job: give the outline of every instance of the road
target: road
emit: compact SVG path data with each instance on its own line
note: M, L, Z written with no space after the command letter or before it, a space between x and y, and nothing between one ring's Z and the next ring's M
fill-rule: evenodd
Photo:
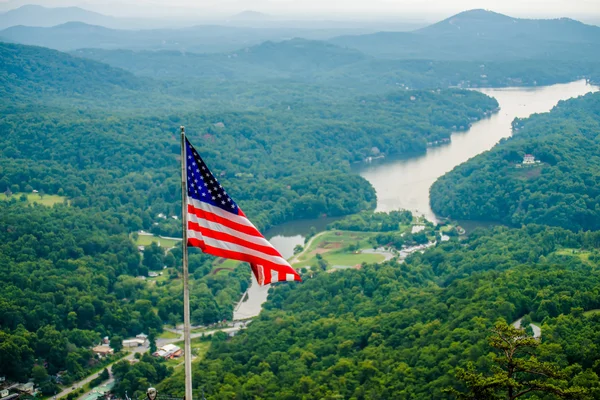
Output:
M230 333L239 331L247 325L247 323L234 323L234 325L229 327L210 330L189 335L191 339L202 337L204 335L211 335L218 332ZM82 387L100 375L100 374L104 368L103 369L89 376L84 379L73 384L71 388L67 388L56 395L56 398L59 399L67 395L73 391ZM183 332L178 330L170 329L168 330L175 333L180 333L180 338L166 339L160 338L156 340L157 347L161 347L167 344L183 341ZM149 349L149 345L132 348L131 352L124 357L116 361L126 360L129 361L134 359L136 353L146 353ZM78 397L78 399L83 399L88 396L93 392L94 388L90 388L92 389ZM103 382L103 385L112 381L112 363L106 367L109 371L111 378L108 382Z
M542 332L540 327L532 323L530 325L533 331L533 336L536 340L537 339L541 338L541 334ZM522 318L521 318L517 320L512 324L515 328L519 329L521 328L521 324Z
M309 240L304 246L304 247L303 251L294 256L289 260L289 264L292 265L298 262L299 261L299 257L308 251L314 240L331 231L324 231L317 234L311 238Z
M57 399L66 396L73 391L78 389L82 387L100 375L104 368L99 371L89 376L82 380L72 384L72 387L64 390L59 393L55 396ZM130 360L134 358L135 352L133 352L114 362L122 360ZM112 367L113 363L106 367L112 375ZM89 392L80 396L79 398L86 396Z

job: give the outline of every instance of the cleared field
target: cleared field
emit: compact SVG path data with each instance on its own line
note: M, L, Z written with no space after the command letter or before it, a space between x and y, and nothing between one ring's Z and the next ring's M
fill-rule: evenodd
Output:
M587 316L591 316L596 314L600 314L600 309L594 309L592 310L591 310L584 312L584 315Z
M181 335L173 332L164 330L158 337L158 338L169 339L177 339L181 337Z
M227 259L218 258L213 264L211 274L215 275L222 274L228 274L236 268L240 263L240 261Z
M172 239L167 239L163 238L153 235L139 235L136 241L136 245L149 246L153 242L158 244L162 247L167 248L175 247L180 241Z
M40 196L39 193L26 193L27 203L31 204L36 203L42 205L51 207L55 204L62 204L67 198L63 196L53 195L47 195ZM6 196L3 192L0 196L0 201L6 201L12 198L16 199L17 202L24 193L14 193L10 198Z
M344 231L336 230L324 233L315 238L308 248L299 256L297 261L292 265L297 268L308 267L317 264L317 253L330 265L353 266L364 262L371 263L381 262L386 258L382 255L376 254L363 254L356 250L372 248L369 239L378 233L366 232ZM353 249L348 249L351 245Z
M555 255L565 256L576 257L580 258L581 261L585 263L589 263L591 259L589 259L592 254L590 251L580 250L581 249L568 248L564 248L566 249L561 249L554 252Z
M192 352L195 357L203 357L206 353L211 345L211 341L202 341L201 338L195 338L191 340L191 344ZM184 341L180 341L173 344L183 349L184 347ZM183 356L179 359L183 362Z
M376 263L384 261L385 257L379 254L359 254L337 253L333 253L324 255L323 257L330 265L334 265L353 266L364 262L369 263Z

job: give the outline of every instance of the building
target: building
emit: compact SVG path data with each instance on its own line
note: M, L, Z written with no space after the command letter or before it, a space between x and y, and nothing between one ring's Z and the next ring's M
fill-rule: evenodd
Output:
M182 350L178 346L171 344L167 344L158 349L154 354L153 352L153 356L157 357L161 357L165 359L170 359L179 357L183 354Z
M531 154L525 154L523 158L523 164L534 164L535 162L535 157Z
M114 351L110 346L104 345L100 345L98 346L97 346L92 349L94 353L100 356L106 356L110 355L114 353Z
M27 383L21 384L16 387L16 390L20 392L30 394L34 394L35 391L33 382L29 382Z
M123 347L127 347L127 348L143 346L146 342L146 341L142 339L134 338L135 339L131 339L123 340L122 343Z

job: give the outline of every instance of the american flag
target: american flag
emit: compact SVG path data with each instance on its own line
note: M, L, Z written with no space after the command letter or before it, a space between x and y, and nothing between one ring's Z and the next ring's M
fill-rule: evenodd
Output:
M227 193L208 168L186 137L185 142L186 149L187 195L188 245L201 248L205 253L221 257L250 263L253 272L259 284L264 285L281 281L301 281L300 276L281 255L262 235L249 220L235 202Z

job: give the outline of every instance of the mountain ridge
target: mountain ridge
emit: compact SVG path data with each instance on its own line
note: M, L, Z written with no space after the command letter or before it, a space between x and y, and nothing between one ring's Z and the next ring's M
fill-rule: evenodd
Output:
M493 60L542 59L560 60L564 59L599 60L600 56L593 49L600 45L600 27L585 24L579 21L566 18L546 20L542 19L520 19L486 10L477 9L463 12L421 29L410 32L381 32L363 35L342 36L328 40L338 45L356 49L377 57L408 59L467 60L489 61Z

